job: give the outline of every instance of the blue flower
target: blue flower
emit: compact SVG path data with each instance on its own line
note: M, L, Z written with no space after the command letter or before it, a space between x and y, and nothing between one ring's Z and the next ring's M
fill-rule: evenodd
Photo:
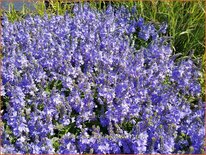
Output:
M72 17L68 12L64 15L27 16L24 20L11 23L4 14L2 37L3 50L2 67L2 90L3 110L3 139L2 143L3 153L60 154L99 153L103 154L130 153L138 154L151 153L167 154L174 153L200 153L204 146L204 103L201 96L203 96L199 79L203 77L201 71L191 58L174 60L179 56L173 54L170 37L164 36L168 25L164 23L156 30L156 25L149 22L146 23L142 17L138 18L135 12L136 6L129 10L125 6L115 7L109 5L106 10L100 11L91 7L88 3L82 4L75 3L73 8ZM136 45L140 45L137 50Z

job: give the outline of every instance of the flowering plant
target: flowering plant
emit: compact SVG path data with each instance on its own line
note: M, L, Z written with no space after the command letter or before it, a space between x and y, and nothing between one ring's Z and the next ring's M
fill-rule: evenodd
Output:
M131 12L124 7L116 8L110 6L103 12L90 8L87 4L82 5L75 4L73 11L73 15L67 14L63 16L54 15L41 17L37 16L29 16L23 21L11 23L4 16L3 25L3 58L2 75L3 87L1 95L3 99L3 121L4 125L2 137L2 147L4 153L59 154L74 154L93 153L97 154L126 153L134 154L147 153L202 153L205 133L204 124L204 112L201 89L199 80L202 75L194 61L190 58L177 61L177 55L173 55L169 40L165 35L167 26L165 23L159 27L151 23L145 23L143 18L136 18L133 8Z

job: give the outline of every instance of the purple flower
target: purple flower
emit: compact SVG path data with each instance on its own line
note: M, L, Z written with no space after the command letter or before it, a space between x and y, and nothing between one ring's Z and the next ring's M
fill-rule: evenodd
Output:
M204 146L204 103L201 98L203 95L200 80L203 76L200 68L196 66L191 57L176 60L178 55L172 56L173 52L170 43L170 38L164 36L168 24L164 23L156 30L156 25L149 22L146 23L142 17L137 18L134 7L130 10L123 6L118 7L108 6L106 10L102 11L90 7L89 3L81 4L74 3L73 16L68 11L65 15L37 16L28 16L24 20L11 23L4 15L2 37L3 50L2 67L2 95L3 107L2 111L3 125L3 139L2 143L3 153L62 154L94 153L105 154L128 153L132 154L157 153L161 154L180 153L200 153Z

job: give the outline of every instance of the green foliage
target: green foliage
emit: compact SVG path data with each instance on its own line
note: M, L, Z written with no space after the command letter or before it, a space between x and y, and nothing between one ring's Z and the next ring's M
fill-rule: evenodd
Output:
M5 132L9 135L8 140L9 138L10 143L13 144L17 141L17 137L13 135L13 133L10 127L7 123L4 123Z
M13 22L18 19L19 16L17 12L14 8L14 6L11 2L9 5L8 15L7 13L7 15L9 20L11 20Z
M205 21L205 16L204 1L202 0L187 2L173 1L167 2L169 1L161 1L155 0L153 1L140 1L136 2L137 10L138 10L138 14L149 21L153 21L154 23L158 23L167 22L168 24L168 34L173 37L172 40L172 45L175 52L178 53L186 54L193 49L195 50L195 55L198 56L202 56L204 53L204 47L205 49L204 41L205 27L204 29Z
M73 123L69 124L70 125L64 127L60 130L59 135L62 136L69 132L69 133L73 133L75 136L79 135L80 131L80 129L76 127L76 123Z
M44 108L44 104L42 103L40 104L38 104L37 109L41 110L42 112Z
M121 125L123 129L129 132L131 132L133 128L135 125L131 123L131 121L132 120L136 122L135 124L143 120L139 119L141 118L134 117L132 118L131 119L130 121L124 121Z
M61 90L63 87L62 82L59 80L54 80L48 83L47 84L45 90L47 93L50 93L53 88L55 88L59 90ZM66 91L67 93L69 92L67 91Z
M55 137L53 138L52 139L53 146L55 150L56 152L58 150L60 146L59 139L57 137Z
M164 85L171 85L172 83L170 80L169 76L166 76L163 82Z
M129 132L132 131L134 125L130 122L124 122L122 125L123 129Z
M184 133L180 133L177 137L176 141L185 141L186 142L187 140L187 143L183 144L181 150L182 151L186 153L190 153L186 150L189 150L191 154L193 150L191 146L191 149L190 147L192 143L190 137L189 135L188 137L188 135Z

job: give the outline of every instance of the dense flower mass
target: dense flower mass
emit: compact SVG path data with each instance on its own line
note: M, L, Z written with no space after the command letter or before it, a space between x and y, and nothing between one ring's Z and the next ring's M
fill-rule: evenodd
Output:
M67 13L63 16L57 15L40 17L36 16L28 16L22 21L11 23L4 16L3 25L3 57L2 76L3 88L0 93L3 100L3 121L4 125L2 137L2 147L3 153L60 154L72 154L93 153L97 154L126 153L134 154L147 153L158 153L162 154L177 153L202 153L203 149L205 132L204 125L204 110L199 79L202 75L195 63L190 59L176 60L176 56L172 52L169 41L165 36L167 25L157 26L151 23L146 23L143 18L136 18L134 12L122 6L117 8L109 6L105 11L100 11L90 8L88 4L80 5L75 4L72 15Z

